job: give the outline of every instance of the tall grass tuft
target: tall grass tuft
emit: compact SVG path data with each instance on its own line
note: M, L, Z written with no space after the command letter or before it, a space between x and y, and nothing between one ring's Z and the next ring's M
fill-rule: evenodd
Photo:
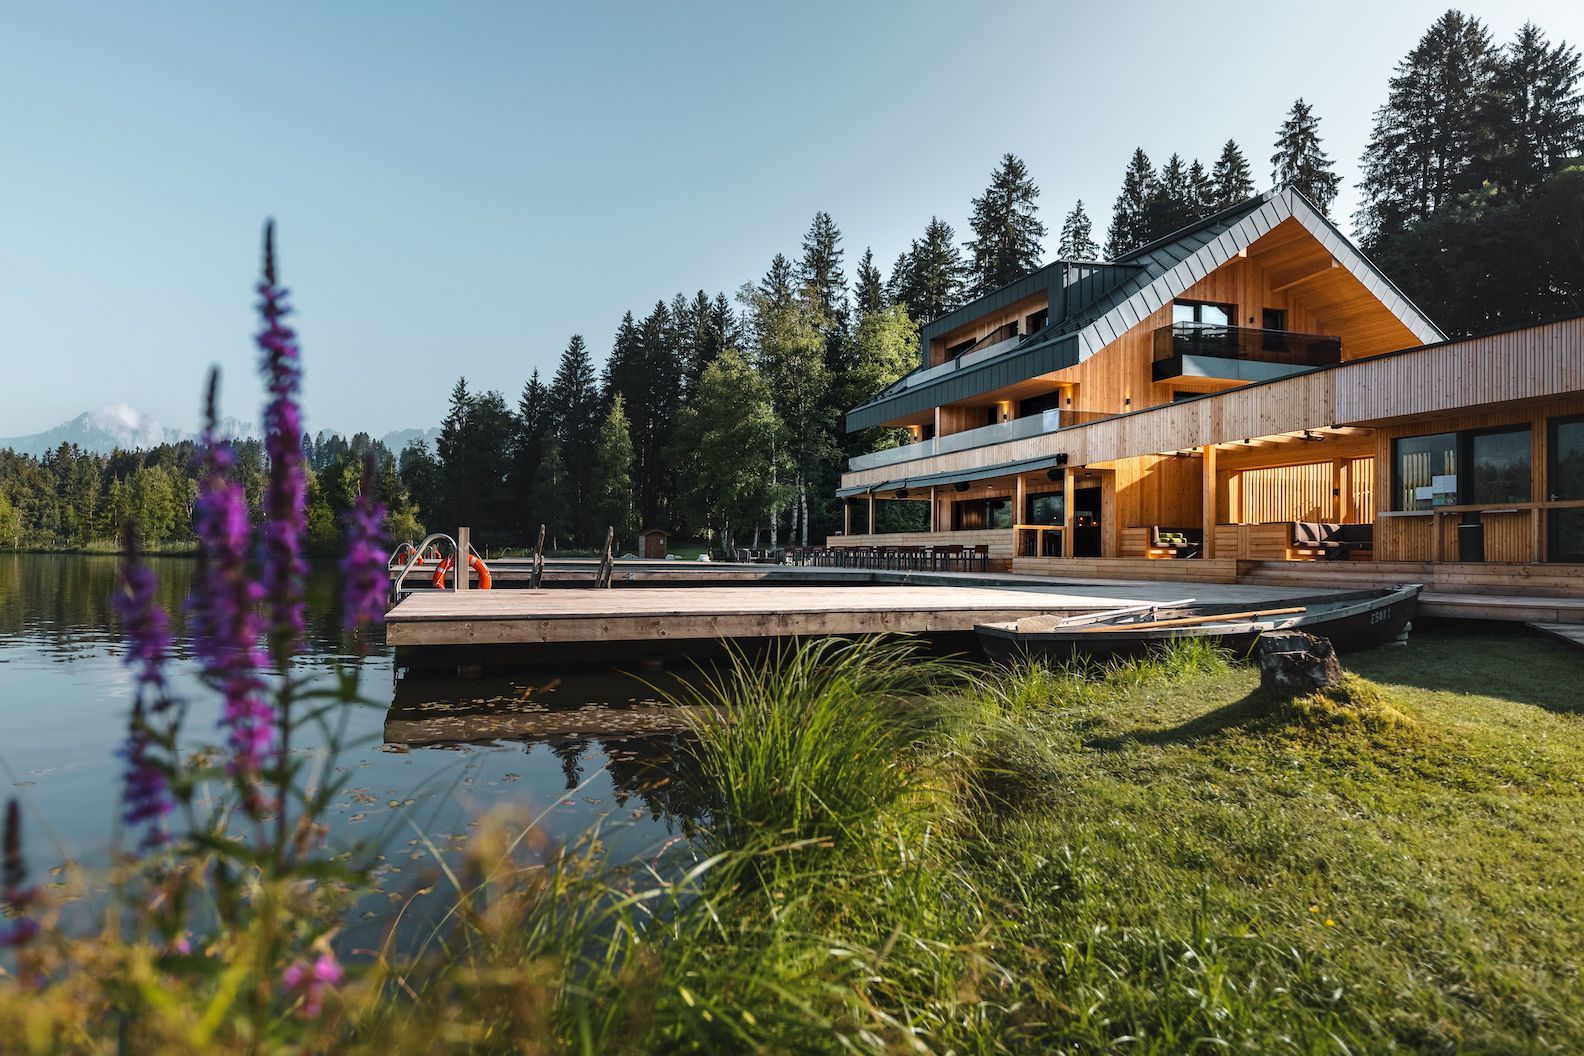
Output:
M695 715L693 753L710 782L711 813L708 837L718 846L739 847L761 841L836 840L896 805L917 785L907 757L933 726L935 716L927 699L954 675L950 665L923 657L915 645L900 641L824 639L774 647L761 661L736 653L724 669L703 675L669 697Z

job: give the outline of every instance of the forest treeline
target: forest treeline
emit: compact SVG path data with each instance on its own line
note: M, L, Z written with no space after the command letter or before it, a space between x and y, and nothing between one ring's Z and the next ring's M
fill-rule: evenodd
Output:
M122 524L132 523L145 543L155 549L183 549L194 541L192 513L198 493L194 443L187 441L134 452L93 453L66 443L38 458L0 449L0 548L35 549L111 549L117 546ZM363 432L349 440L333 433L303 440L308 484L308 550L314 556L333 556L341 551L345 535L342 516L353 504L360 488L365 456L374 457L376 491L387 510L386 529L391 538L410 538L420 531L415 507L401 481L393 454ZM247 504L255 522L261 521L260 500L268 475L263 441L238 440L234 472L245 489Z
M849 278L842 232L829 213L817 212L797 252L775 254L763 276L733 292L681 294L621 320L607 356L599 366L582 336L572 336L552 377L530 376L516 400L457 381L437 444L381 454L381 487L399 537L466 524L490 548L531 545L542 523L557 547L599 547L611 525L623 550L634 546L636 528L654 526L728 546L814 542L840 526L834 492L845 457L901 441L897 430L843 433L842 412L873 397L919 363L918 325L1039 267L1048 230L1039 210L1040 189L1021 158L1002 156L983 194L970 201L967 239L937 215L885 271L866 247ZM1584 122L1579 51L1528 23L1503 44L1476 18L1449 9L1392 72L1363 157L1354 235L1401 288L1451 335L1477 333L1584 312ZM1067 259L1117 258L1270 186L1297 188L1328 214L1341 186L1312 105L1300 97L1277 129L1262 176L1234 138L1207 164L1172 152L1158 168L1142 145L1127 160L1102 249L1084 202L1074 202L1059 227L1057 256ZM62 450L35 461L10 455L0 462L0 539L68 541L104 537L119 510L163 525L174 508L170 538L181 538L191 482L179 448L105 458ZM316 499L332 514L345 502L345 461L316 469Z

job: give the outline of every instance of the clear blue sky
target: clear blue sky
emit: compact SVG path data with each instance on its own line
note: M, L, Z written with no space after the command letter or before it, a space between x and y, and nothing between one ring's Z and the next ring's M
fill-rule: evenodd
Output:
M1242 143L1263 182L1275 127L1296 95L1311 100L1347 185L1335 213L1352 214L1355 165L1391 70L1446 3L1382 1L1277 8L1270 3L721 3L340 3L5 4L0 21L0 436L33 432L107 403L126 402L176 427L193 427L205 367L218 361L226 372L225 413L258 420L250 338L260 221L275 216L305 347L309 427L380 431L437 424L456 375L515 397L532 368L551 370L570 333L582 332L602 360L623 310L640 311L680 290L730 291L761 274L776 250L793 254L814 211L829 209L844 232L849 277L866 244L886 267L936 212L964 233L969 205L1004 150L1024 156L1039 184L1052 248L1062 215L1081 196L1102 232L1129 152L1141 144L1158 163L1174 151L1211 160L1228 135ZM1527 17L1556 37L1584 42L1584 5L1544 0L1498 3L1465 4L1504 40Z

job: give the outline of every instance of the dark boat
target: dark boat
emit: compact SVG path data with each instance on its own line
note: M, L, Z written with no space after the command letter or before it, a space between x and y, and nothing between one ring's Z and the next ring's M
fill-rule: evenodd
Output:
M1140 656L1169 641L1185 638L1207 639L1240 655L1249 652L1261 634L1272 631L1299 630L1330 639L1338 652L1364 650L1407 637L1422 585L1410 584L1387 590L1345 592L1290 599L1252 610L1248 605L1170 603L1160 606L1138 606L1076 616L1048 615L1028 617L1013 622L977 625L975 629L982 649L990 660L1006 661L1030 658L1058 661Z

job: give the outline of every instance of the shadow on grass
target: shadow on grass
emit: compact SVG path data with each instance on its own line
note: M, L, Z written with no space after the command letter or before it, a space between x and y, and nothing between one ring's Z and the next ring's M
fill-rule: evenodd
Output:
M1244 734L1264 732L1281 724L1281 718L1276 712L1279 705L1260 690L1254 690L1240 699L1172 726L1083 741L1086 747L1100 751L1114 751L1137 745L1161 747L1173 745L1187 745L1220 737L1233 732Z
M1502 699L1560 714L1584 714L1584 654L1535 632L1517 629L1492 630L1488 625L1463 626L1467 621L1441 621L1416 630L1405 648L1386 647L1342 657L1345 668L1386 687Z

